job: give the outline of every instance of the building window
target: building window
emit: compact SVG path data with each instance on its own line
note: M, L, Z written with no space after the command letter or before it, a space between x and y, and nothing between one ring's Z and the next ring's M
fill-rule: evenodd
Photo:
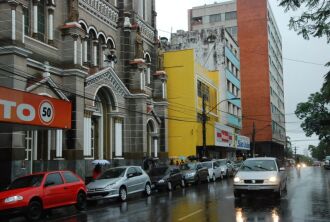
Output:
M233 12L226 12L225 15L225 19L226 21L230 20L234 20L238 18L237 17L236 11L231 11Z
M203 24L203 21L202 17L195 17L191 19L191 24L194 25L199 25Z
M211 23L216 22L220 22L221 20L221 14L212 14L214 15L210 15L210 21Z
M203 95L205 96L205 100L207 100L208 102L209 98L209 87L205 84L200 81L198 81L197 85L198 95L199 97L203 97Z
M38 3L38 34L37 36L38 40L43 41L45 41L45 2L44 0L40 0Z
M30 17L29 10L28 8L24 8L23 10L24 16L24 33L25 35L29 35L30 31Z

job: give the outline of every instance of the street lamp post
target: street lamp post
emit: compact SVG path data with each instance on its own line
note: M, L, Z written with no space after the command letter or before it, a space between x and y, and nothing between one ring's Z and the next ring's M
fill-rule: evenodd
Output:
M226 99L222 100L219 102L206 113L205 95L203 93L202 102L202 119L203 139L203 145L202 154L204 158L206 155L206 129L207 115L216 108L223 102L225 101L236 100L240 100L240 98L234 98Z

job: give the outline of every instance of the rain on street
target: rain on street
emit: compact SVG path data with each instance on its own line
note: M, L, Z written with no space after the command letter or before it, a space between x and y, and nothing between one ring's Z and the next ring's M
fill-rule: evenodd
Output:
M321 222L329 221L330 215L330 171L319 167L307 167L298 171L294 168L288 169L288 191L281 200L276 200L271 196L251 195L245 196L240 200L235 200L232 190L232 178L226 179L220 181L201 184L197 186L190 186L183 189L179 188L169 193L165 191L158 192L156 191L149 197L141 197L131 196L128 201L123 203L113 200L104 201L89 205L85 212L78 212L72 207L51 210L51 214L46 217L45 221L77 222L84 221L98 222L107 221L119 221L123 222L142 221L220 221L228 222L233 221L241 222L242 221L265 222L292 221L303 222L316 221ZM24 221L24 218L11 218L9 222Z

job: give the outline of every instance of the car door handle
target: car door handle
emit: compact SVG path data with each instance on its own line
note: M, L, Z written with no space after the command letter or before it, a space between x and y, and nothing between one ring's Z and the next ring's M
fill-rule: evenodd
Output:
M68 188L69 187L64 187L64 190L67 190Z

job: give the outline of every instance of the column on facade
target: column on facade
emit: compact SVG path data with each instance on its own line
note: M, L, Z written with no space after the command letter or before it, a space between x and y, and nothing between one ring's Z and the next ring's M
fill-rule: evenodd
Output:
M72 36L73 40L73 45L74 43L73 48L73 64L76 65L78 61L78 57L77 59L78 53L77 51L78 47L78 42L77 44L78 36L76 35L74 35Z
M33 0L33 37L36 38L37 38L38 30L38 7L37 3L38 5L38 0Z
M83 41L83 63L87 63L88 59L88 45L89 37L87 34L84 39L83 37L82 43Z
M93 55L92 59L93 57L93 66L97 66L98 65L97 62L97 58L98 54L97 56L98 50L97 51L98 45L98 40L93 40L93 52L92 57Z
M118 117L116 117L115 119L114 117L114 122L115 134L114 138L115 142L115 157L122 157L123 155L123 122L122 118Z
M47 138L48 136L47 143L47 160L50 160L51 158L51 150L52 142L51 144L52 140L52 130L48 130L47 134L48 132Z
M22 8L23 11L22 16L22 42L24 45L25 41L25 18L26 20L24 10L26 10L26 9L23 5Z
M151 82L150 68L150 64L148 64L146 70L147 82L148 86Z
M89 114L85 114L84 121L84 138L83 155L86 157L90 157L92 155L91 148L91 129L91 115Z
M83 63L83 59L84 55L83 52L84 54L83 47L83 38L80 38L79 50L80 50L79 65L81 65L82 67Z
M101 62L100 60L100 65L103 69L104 66L105 68L104 61L107 59L105 54L107 47L107 45L106 44L102 44L101 47L101 54L100 58L102 58Z
M11 4L11 38L12 40L16 40L16 9L17 5L15 4Z
M48 8L48 42L49 44L53 44L54 38L54 7L50 6Z
M62 145L63 137L63 130L59 129L57 129L56 132L56 158L62 158L63 154L63 146L62 148L63 144Z
M166 81L164 80L162 80L162 99L166 99L166 95L167 93L166 90L167 92L166 87Z
M154 136L156 137L153 137L154 149L154 157L158 157L158 137Z
M144 69L140 70L140 89L143 90L144 90L145 84L145 78Z
M33 140L32 155L32 160L37 160L37 155L38 151L37 153L38 145L38 132L39 131L35 130L33 132Z

